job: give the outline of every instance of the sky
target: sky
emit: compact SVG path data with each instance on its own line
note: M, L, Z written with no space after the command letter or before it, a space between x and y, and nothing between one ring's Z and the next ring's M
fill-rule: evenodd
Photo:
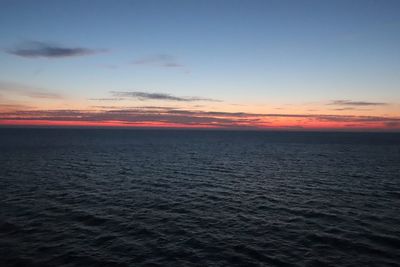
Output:
M120 1L0 0L0 125L53 126L94 126L267 129L290 130L329 130L400 131L400 1L376 0L321 0L205 1L184 0L178 1Z

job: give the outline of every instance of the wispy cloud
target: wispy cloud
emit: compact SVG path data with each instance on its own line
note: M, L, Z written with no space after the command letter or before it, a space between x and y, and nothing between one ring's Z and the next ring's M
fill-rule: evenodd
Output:
M112 97L110 98L90 98L87 100L94 101L121 101L126 99L124 98Z
M331 110L342 111L355 110L359 110L357 108L351 107L343 107L339 108L335 108Z
M222 102L219 100L209 98L195 97L180 97L165 93L150 93L138 91L127 92L117 91L111 91L111 93L114 97L127 98L134 98L142 101L149 100L158 100L173 101L188 102L201 101Z
M106 51L103 49L92 49L81 47L69 47L52 44L48 43L40 42L26 42L17 46L14 48L7 50L8 53L18 56L28 58L37 58L41 57L50 58L57 58L70 57L85 56L95 54Z
M156 55L153 55L145 57L140 58L136 60L132 61L132 64L139 65L149 65L162 67L171 68L177 68L184 67L184 65L178 62L176 58L174 56L166 54L160 54Z
M25 92L25 95L34 98L52 99L60 99L62 98L61 95L57 94L58 93L41 92L37 92L31 91L33 92Z
M0 101L0 109L4 111L9 110L13 110L17 111L18 110L25 109L25 110L31 107L26 105L20 104L9 104L1 103Z
M379 102L372 102L360 101L342 100L334 100L329 103L329 105L349 106L379 106L386 105L389 103Z
M158 106L141 106L129 107L125 107L109 105L95 105L90 107L106 110L110 110L115 109L120 110L124 109L125 110L139 110L137 109L146 110L159 110L163 111L168 110L176 110L178 109L174 107Z
M351 110L358 111L369 111L373 109L364 108L350 107L343 106L345 107L337 108L335 108L331 110L340 111L347 111Z
M0 91L2 91L10 93L15 93L19 95L25 96L33 98L48 99L61 99L64 97L63 96L57 93L49 92L43 89L17 83L8 82L0 81Z
M245 126L255 121L247 118L230 118L226 116L217 117L206 113L199 113L188 111L154 109L139 109L130 109L108 110L99 112L75 110L46 110L6 112L0 114L0 120L10 120L45 121L74 121L97 122L117 121L126 124L131 124L147 122L158 122L170 124L192 125L201 126L208 126L231 127Z

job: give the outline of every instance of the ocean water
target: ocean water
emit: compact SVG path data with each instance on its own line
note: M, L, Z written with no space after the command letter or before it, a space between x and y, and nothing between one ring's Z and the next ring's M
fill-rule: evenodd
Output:
M319 133L161 130L75 129L2 129L0 131L0 266L400 266L400 133Z

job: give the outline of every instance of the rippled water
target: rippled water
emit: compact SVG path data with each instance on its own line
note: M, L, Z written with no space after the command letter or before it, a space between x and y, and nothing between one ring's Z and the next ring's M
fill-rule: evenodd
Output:
M0 266L193 266L396 266L400 265L400 134L322 133L290 133L214 131L52 129L0 129Z

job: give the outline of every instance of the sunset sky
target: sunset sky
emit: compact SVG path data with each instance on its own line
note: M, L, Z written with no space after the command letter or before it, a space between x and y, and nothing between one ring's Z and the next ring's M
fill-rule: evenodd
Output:
M292 0L260 1L160 1L40 1L0 0L0 125L168 127L264 129L316 129L400 131L400 1L379 0L307 1Z

